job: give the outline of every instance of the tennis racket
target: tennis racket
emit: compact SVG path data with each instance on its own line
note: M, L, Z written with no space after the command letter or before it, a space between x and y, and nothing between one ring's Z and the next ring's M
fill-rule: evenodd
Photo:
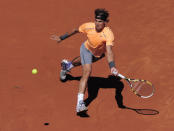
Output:
M118 74L119 77L127 81L131 89L132 92L133 90L133 93L142 98L148 98L152 96L153 96L154 92L154 87L151 82L147 81L148 80L134 79L128 78L122 75L123 74Z

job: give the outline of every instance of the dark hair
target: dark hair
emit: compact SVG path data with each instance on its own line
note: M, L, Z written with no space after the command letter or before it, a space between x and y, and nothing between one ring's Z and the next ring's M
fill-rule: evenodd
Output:
M100 19L105 21L109 20L107 19L109 16L109 15L108 11L102 8L97 8L99 9L95 9L95 17L96 19Z

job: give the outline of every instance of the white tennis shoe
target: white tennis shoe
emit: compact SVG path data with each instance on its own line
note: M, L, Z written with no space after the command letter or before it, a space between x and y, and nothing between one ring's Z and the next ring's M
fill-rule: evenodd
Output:
M67 71L68 72L70 72L70 70L72 67L72 63L69 61L65 59L63 59L61 63L61 68L62 68L60 72L60 78L61 80L65 80L66 78Z
M82 111L87 111L88 109L85 105L84 101L80 101L77 105L76 110L77 113L84 112Z

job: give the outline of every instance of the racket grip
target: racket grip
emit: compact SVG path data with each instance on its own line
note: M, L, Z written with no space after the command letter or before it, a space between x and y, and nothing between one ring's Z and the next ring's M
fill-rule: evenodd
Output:
M123 79L127 78L121 74L118 74L119 77Z

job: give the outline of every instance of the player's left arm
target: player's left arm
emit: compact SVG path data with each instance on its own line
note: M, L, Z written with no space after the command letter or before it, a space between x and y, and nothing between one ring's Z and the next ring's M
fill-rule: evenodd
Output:
M118 69L117 71L114 59L114 54L112 49L112 45L106 45L106 55L108 63L110 68L111 74L116 75L118 74Z
M118 75L118 70L116 68L115 62L114 53L112 49L112 48L114 45L114 35L110 28L105 28L107 29L105 33L106 39L106 53L107 59L111 72L111 74L116 75Z

